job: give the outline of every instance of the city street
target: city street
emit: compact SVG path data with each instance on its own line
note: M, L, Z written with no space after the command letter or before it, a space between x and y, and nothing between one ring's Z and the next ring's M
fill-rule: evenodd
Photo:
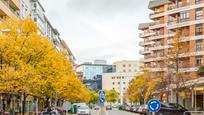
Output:
M109 110L105 111L107 110L103 109L100 111L95 111L97 110L92 111L92 114L90 115L139 115L141 114L133 113L124 111L116 110L118 109Z

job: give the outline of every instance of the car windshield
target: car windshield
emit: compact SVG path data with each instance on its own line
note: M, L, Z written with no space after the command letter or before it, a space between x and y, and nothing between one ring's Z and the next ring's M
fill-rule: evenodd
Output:
M89 107L87 106L81 106L77 109L89 109Z
M171 105L177 108L178 109L186 109L184 107L179 104L173 103L169 103L169 105Z
M165 103L161 104L161 107L172 108L176 108L176 106L166 103L164 104Z

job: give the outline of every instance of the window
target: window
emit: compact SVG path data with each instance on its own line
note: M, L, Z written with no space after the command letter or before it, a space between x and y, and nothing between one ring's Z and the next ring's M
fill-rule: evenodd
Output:
M121 82L118 82L118 86L120 83Z
M114 85L115 85L115 82L111 83Z
M35 17L34 16L34 21L37 22L37 18Z
M122 79L124 79L124 76L122 76Z
M189 21L190 17L190 11L184 11L180 13L180 22L184 22Z
M197 20L203 19L203 8L197 8L196 11L196 17L195 15L196 19Z
M124 68L123 72L127 72L126 71Z
M137 72L137 69L133 70L136 72Z
M123 67L126 67L125 63L124 65L123 63Z
M197 57L196 58L196 66L201 66L202 64L202 58L203 57L199 56Z
M35 4L34 2L34 8L38 7L37 6L36 2Z
M125 88L124 86L123 90L127 89Z
M203 24L196 24L195 31L195 35L202 35L203 33Z
M132 72L131 68L130 70L129 68L129 72Z
M112 79L115 79L115 77L112 77Z
M127 65L130 67L131 67L131 64Z
M126 84L124 81L123 84Z
M197 40L196 43L196 51L201 51L202 49L202 40Z

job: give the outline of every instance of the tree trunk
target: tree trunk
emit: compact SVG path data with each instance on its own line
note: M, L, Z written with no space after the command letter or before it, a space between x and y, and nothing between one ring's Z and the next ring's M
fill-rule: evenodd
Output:
M179 90L178 92L179 89L177 85L176 88L176 103L179 104Z
M25 107L26 97L26 93L24 91L23 96L23 102L22 107L23 105L22 110L22 115L25 115Z

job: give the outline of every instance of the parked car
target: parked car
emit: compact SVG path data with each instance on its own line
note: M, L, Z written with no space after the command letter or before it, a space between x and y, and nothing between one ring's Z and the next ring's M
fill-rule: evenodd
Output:
M78 107L77 110L77 115L91 115L91 111L89 107L86 105L82 105Z
M131 111L131 106L130 105L126 105L125 108L126 111Z
M182 106L178 104L174 103L162 103L161 106L161 108L159 112L155 113L155 115L183 115L185 111L189 111ZM186 115L190 115L190 113L186 113Z
M66 110L62 110L64 109L58 107L57 109L56 107L56 109L60 115L66 115Z
M99 110L100 108L100 106L96 105L94 106L94 110Z
M111 105L107 105L106 108L106 110L112 110L112 106Z
M148 114L148 109L147 105L141 105L141 107L140 105L137 111L137 112L141 114L146 115Z
M136 105L132 105L134 106L131 106L131 110L129 111L133 112L137 112L139 108L140 107Z
M120 105L119 108L119 110L125 110L125 106L124 105Z

